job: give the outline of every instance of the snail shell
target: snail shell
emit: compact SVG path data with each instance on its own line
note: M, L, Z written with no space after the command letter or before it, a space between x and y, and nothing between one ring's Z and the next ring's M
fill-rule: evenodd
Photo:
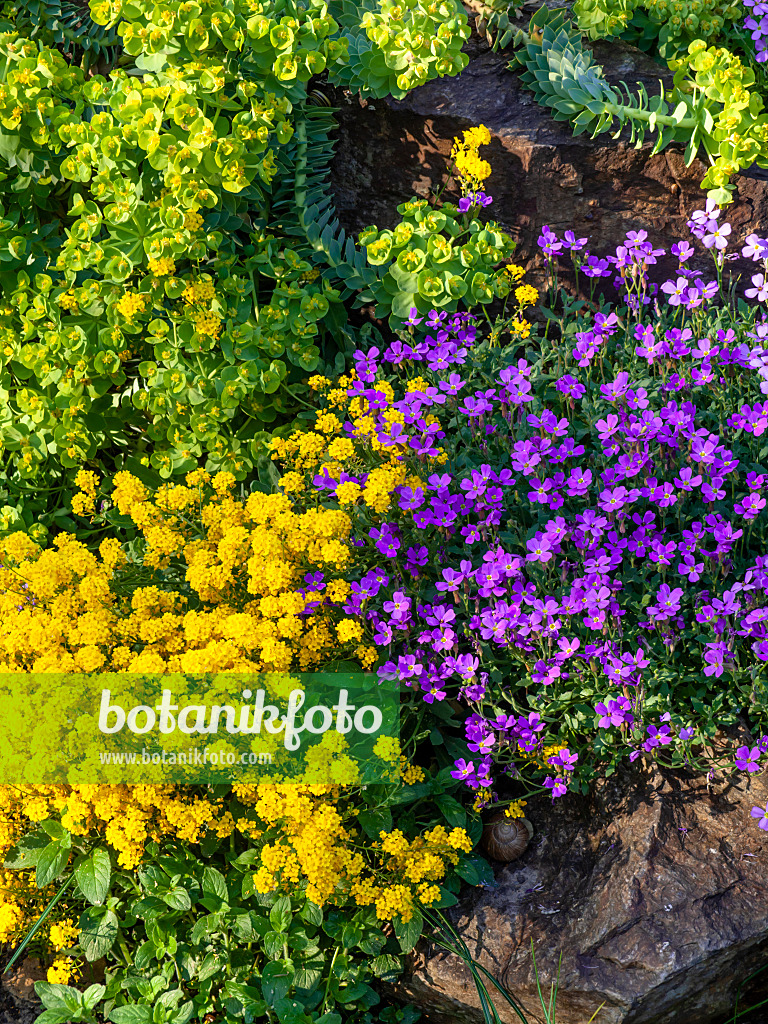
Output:
M484 825L481 846L491 859L501 862L510 862L520 857L528 846L533 834L533 828L530 822L524 818L509 818L502 814L498 814Z

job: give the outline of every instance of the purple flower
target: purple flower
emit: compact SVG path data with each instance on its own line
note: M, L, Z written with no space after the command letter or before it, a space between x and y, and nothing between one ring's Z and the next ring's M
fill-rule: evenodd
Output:
M715 227L702 237L702 244L709 249L714 247L718 250L723 250L727 248L728 242L727 236L731 233L731 227L729 223L725 222L723 224Z
M753 807L751 811L751 816L754 818L758 818L762 819L758 823L758 828L768 831L768 802L765 808L757 806Z
M441 683L437 681L425 681L420 685L423 692L423 698L425 702L430 704L436 701L442 701L446 695Z
M558 752L558 754L552 756L548 759L548 763L554 767L560 768L565 771L573 771L578 759L578 753L571 754L569 748L565 747Z
M564 234L562 243L565 248L575 252L584 248L588 240L587 237L576 239L574 232L571 230L567 230Z
M492 203L492 197L482 192L474 193L470 192L459 200L458 207L460 212L466 212L471 209L474 205L478 205L485 207Z
M452 777L461 780L469 780L470 776L474 776L475 768L473 762L468 762L464 759L459 759L455 761L455 770L450 773Z
M552 792L552 797L553 803L556 798L563 796L567 791L567 785L564 780L547 776L544 782L544 787L550 789Z
M601 728L618 727L626 723L630 725L634 722L634 716L630 713L631 703L625 696L618 697L599 702L595 706L595 711L599 716L598 726Z
M659 728L651 724L647 728L648 739L642 745L644 750L648 753L654 748L661 745L668 745L673 739L669 725L664 725Z
M659 621L665 621L678 613L680 608L680 603L684 591L680 588L671 588L666 584L662 584L655 596L656 600L656 604L649 604L647 610L652 619Z
M746 297L750 298L754 298L759 302L765 302L768 298L768 282L763 274L755 274L751 278L754 287L745 290Z
M684 554L682 562L678 564L677 569L678 574L686 576L691 583L697 582L700 579L704 569L704 562L696 562L695 557L691 554Z
M742 256L756 261L768 257L768 241L759 237L757 234L752 233L746 237L746 244L742 249Z
M672 255L677 256L680 263L683 263L693 255L694 251L693 247L686 241L680 241L677 243L673 244L670 251Z
M759 762L761 754L761 749L757 746L750 749L748 746L744 745L738 748L736 752L735 764L738 769L743 771L754 772L760 771L760 767Z
M538 561L543 562L549 561L553 556L551 541L543 534L539 534L526 542L528 550L525 561L532 562Z
M548 256L554 256L563 248L563 244L546 224L541 229L541 234L537 240L537 243L544 254Z
M668 303L673 306L677 306L683 303L687 295L688 287L687 278L679 276L675 282L668 281L661 285L661 290L668 295Z

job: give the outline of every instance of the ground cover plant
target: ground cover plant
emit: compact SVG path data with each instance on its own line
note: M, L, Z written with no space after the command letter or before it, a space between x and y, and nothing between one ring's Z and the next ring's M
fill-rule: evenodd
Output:
M768 240L752 234L744 252L756 273L734 291L723 281L730 229L714 199L691 219L692 238L672 248L680 266L672 281L653 277L660 251L639 231L613 253L587 253L587 240L542 228L540 246L551 273L546 297L526 282L510 237L492 218L486 127L464 130L450 155L459 203L411 199L393 231L371 226L354 241L341 231L326 192L332 118L319 87L326 80L364 95L401 97L419 82L463 69L466 15L452 2L94 3L88 9L34 0L10 7L0 42L0 360L0 672L269 673L278 691L295 671L360 666L401 681L401 732L376 746L382 772L400 771L400 783L355 785L342 736L317 746L313 778L287 786L275 769L254 786L5 786L0 789L0 941L46 958L41 1024L254 1021L296 1024L413 1024L419 1011L386 1004L380 982L395 979L425 928L446 928L441 911L493 873L477 846L489 811L520 819L535 796L555 801L628 763L673 765L727 776L761 770L768 754L764 434L768 425ZM750 138L763 144L757 99L732 96L733 63L696 113L708 138L728 79L727 103L756 117ZM526 41L529 70L548 60L561 29L538 19ZM571 301L559 284L565 260L591 299ZM722 743L722 731L737 721L753 730L750 745ZM695 246L713 253L711 276L687 270ZM86 964L105 959L105 981L88 985ZM768 808L755 808L745 826L768 831ZM442 938L463 954L462 940L447 928ZM349 314L372 305L374 323ZM473 968L480 993L493 982Z
M271 440L281 493L237 496L234 475L199 471L153 491L126 472L106 481L81 470L74 514L97 519L114 508L140 536L122 545L119 531L93 551L67 533L46 549L18 531L3 541L3 669L280 670L351 658L403 680L403 745L381 746L382 761L402 759L402 787L262 786L220 794L156 787L4 791L9 895L4 904L7 937L21 934L43 898L69 883L40 934L62 952L39 988L50 1019L145 1019L161 997L167 1020L215 1011L256 1019L274 1004L284 1019L362 1019L377 1006L371 976L391 977L431 911L451 904L461 878L476 883L489 868L471 851L479 836L479 809L504 807L517 817L535 792L558 799L629 758L735 774L760 770L766 751L763 528L765 355L760 272L734 309L718 303L718 278L727 254L728 226L711 204L691 220L692 233L714 254L711 282L685 269L694 247L681 240L675 279L653 283L649 273L660 253L641 231L605 258L585 251L586 240L544 229L539 242L553 272L547 324L541 331L523 317L539 296L525 283L511 288L512 307L482 328L475 313L413 312L400 337L354 353L354 368L341 379L309 378L317 410L304 429ZM558 303L556 268L566 258L596 287L621 290L612 304ZM706 742L740 715L750 722L757 740L713 761ZM75 986L79 960L104 954L111 962L107 982L82 995ZM758 267L768 255L768 243L754 235L746 246ZM767 809L754 808L755 828L768 827ZM684 587L691 575L707 580L707 590ZM520 282L520 267L506 265L507 280ZM328 750L329 773L344 750ZM197 903L208 914L192 927Z

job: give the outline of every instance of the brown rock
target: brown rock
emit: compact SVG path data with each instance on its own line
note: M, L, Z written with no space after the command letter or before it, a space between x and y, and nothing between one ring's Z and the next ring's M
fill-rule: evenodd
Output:
M7 974L3 976L2 981L3 988L9 992L15 999L24 1000L35 999L34 982L46 979L46 969L38 958L26 957Z
M588 135L573 136L567 123L556 122L520 83L520 75L506 69L511 53L492 53L474 34L467 47L471 62L460 76L434 80L412 91L404 100L362 101L337 89L334 96L340 126L332 176L336 206L343 226L354 233L369 225L392 228L400 219L395 207L413 196L426 197L445 182L452 139L470 126L486 124L493 141L481 151L494 170L485 187L495 200L486 215L500 222L519 243L517 259L529 269L544 266L535 243L543 223L559 233L569 228L590 239L590 250L600 255L613 250L629 230L647 229L652 242L666 247L689 236L685 221L695 209L703 208L706 196L699 186L705 169L700 160L685 168L682 151L675 147L651 157L651 142L636 150L625 138L615 141L606 133L591 141ZM596 43L594 48L610 83L643 81L650 96L659 92L659 78L670 84L670 73L637 49L617 41ZM735 241L741 242L748 233L768 229L768 182L741 174L734 204L727 209ZM738 271L754 270L753 263L739 260ZM456 201L459 193L448 189L441 197ZM700 268L710 270L712 262L705 256ZM672 271L675 261L662 268Z
M630 770L599 783L590 797L541 802L527 809L538 833L521 859L496 871L496 888L474 891L448 913L476 959L513 993L533 1023L542 1020L531 956L531 939L545 995L558 972L558 958L562 952L557 1006L557 1024L586 1024L595 1013L594 1024L708 1024L732 1009L740 983L765 962L768 945L768 837L750 817L751 807L768 799L768 780L763 776L707 786L706 778L665 771L649 777ZM465 965L457 957L430 946L424 966L412 972L398 987L397 995L422 1007L430 1024L481 1024L483 1017L474 983ZM503 1022L518 1021L501 997L494 999Z

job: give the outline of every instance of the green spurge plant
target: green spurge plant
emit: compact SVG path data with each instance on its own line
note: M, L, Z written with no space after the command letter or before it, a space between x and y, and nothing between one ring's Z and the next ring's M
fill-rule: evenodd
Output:
M576 0L574 11L580 28L592 39L620 36L645 50L658 52L659 57L669 59L686 50L689 44L697 39L716 40L737 30L737 23L743 19L744 9L740 0L723 1L711 0Z
M518 31L517 40L522 45L509 67L525 66L523 81L534 93L539 103L552 109L555 119L571 121L577 134L590 130L592 137L612 130L616 139L625 126L630 127L632 140L639 149L648 133L657 135L653 153L675 142L686 145L686 160L689 165L701 150L710 165L701 185L716 203L730 203L732 174L754 162L768 168L768 121L762 97L753 89L756 79L755 72L730 51L707 46L704 40L694 40L682 56L670 63L675 72L673 87L651 98L640 83L634 96L629 86L613 89L582 44L581 32L572 27L563 11L550 12L544 7L530 21L528 32Z
M453 312L464 297L467 305L486 304L509 293L509 283L505 277L494 272L495 266L512 254L515 247L513 240L494 223L484 224L466 214L460 214L457 205L446 203L439 209L432 209L427 201L415 199L396 207L403 218L393 231L368 228L360 236L360 242L366 247L369 263L375 266L387 265L387 273L359 296L359 301L376 301L376 316L388 316L398 323L407 318L414 307L421 313L437 308Z
M59 48L73 55L82 56L87 64L92 64L102 58L110 62L114 61L118 34L115 27L107 28L93 21L87 4L82 0L21 0L15 10L15 24L17 29L33 38L40 38L46 45Z
M327 189L332 111L313 107L306 94L311 77L327 70L332 81L371 95L402 94L421 80L460 70L467 59L459 52L468 30L455 2L329 7L324 0L163 4L95 0L72 37L61 38L23 8L0 37L0 278L4 299L0 313L0 481L1 529L43 515L38 528L72 525L66 509L72 473L85 462L105 472L124 465L152 480L183 473L203 459L210 470L226 469L242 480L254 469L266 427L291 420L302 406L295 384L321 364L340 370L351 341L341 297L374 283L376 273L339 227ZM22 489L33 484L38 497L23 502Z

